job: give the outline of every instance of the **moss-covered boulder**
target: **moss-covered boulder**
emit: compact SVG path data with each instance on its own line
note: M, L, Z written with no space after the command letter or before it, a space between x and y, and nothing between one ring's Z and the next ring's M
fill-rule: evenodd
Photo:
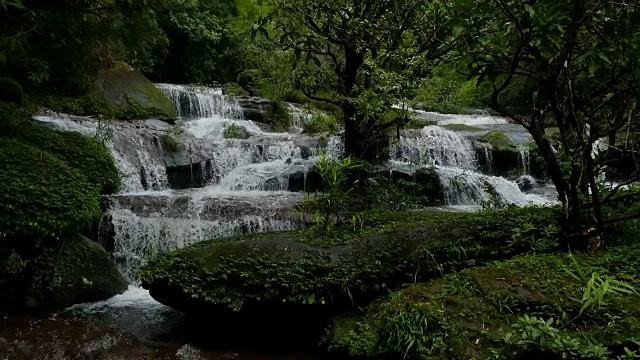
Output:
M516 145L512 141L505 133L499 130L495 130L476 138L481 143L488 144L491 155L487 159L485 147L477 147L478 158L480 159L481 165L486 171L498 176L514 176L528 174L532 175L538 178L543 178L545 173L545 166L544 162L538 153L537 147L535 143Z
M110 255L98 244L81 236L72 236L62 244L61 251L55 261L55 276L58 280L57 286L53 289L52 298L55 308L63 308L77 303L103 300L124 292L129 286L117 268Z
M584 254L561 254L529 255L484 267L470 269L429 282L412 285L368 306L362 315L347 315L337 318L328 336L331 348L346 349L351 355L378 358L441 359L472 359L489 358L512 359L551 359L584 358L615 359L615 353L602 357L587 356L594 345L603 344L620 355L624 354L623 346L638 349L632 341L640 336L640 299L637 294L609 291L602 302L585 306L581 300L588 285L594 289L603 285L599 278L611 285L621 280L636 288L640 287L637 269L640 264L640 246L615 248L608 252L594 255ZM513 331L513 324L526 326ZM530 334L525 340L522 334Z
M12 126L5 126L0 129L0 136L10 137L18 140L22 143L29 145L53 155L84 175L90 183L98 186L102 194L112 194L119 190L121 183L118 170L114 160L106 146L99 141L78 132L68 131L58 131L28 122Z
M492 260L503 259L537 248L542 251L555 249L555 241L544 234L543 229L554 228L556 209L546 208L526 208L478 213L460 213L429 211L416 211L359 216L353 226L328 232L299 231L259 234L222 241L205 242L150 259L140 272L143 287L150 290L151 295L160 302L185 312L263 307L279 304L329 306L341 309L362 305L380 295L405 283L429 279L443 273ZM513 229L523 224L532 224L524 238L512 238Z
M228 82L222 85L222 92L224 95L231 96L250 96L251 94L245 89L235 82Z
M94 86L93 96L97 98L106 100L109 105L121 109L120 113L131 118L147 118L154 117L165 120L171 120L177 118L177 110L172 102L150 81L139 71L134 69L125 63L117 62L112 69L99 71Z
M0 163L2 167L0 174L0 231L0 240L16 236L56 236L67 231L75 229L97 218L100 214L99 199L99 187L92 184L78 171L72 168L65 162L47 152L12 139L0 138Z

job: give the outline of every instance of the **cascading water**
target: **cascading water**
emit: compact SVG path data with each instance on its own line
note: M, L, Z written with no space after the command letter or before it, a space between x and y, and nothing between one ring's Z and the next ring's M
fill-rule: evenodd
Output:
M521 174L522 175L529 175L530 173L530 150L528 146L526 145L520 145L517 147L518 155L518 163Z
M467 138L460 133L448 130L438 125L429 125L418 131L414 130L407 130L398 140L390 139L391 168L399 171L410 172L422 167L431 167L436 170L443 188L446 203L450 205L479 206L514 205L521 206L536 204L547 204L551 202L548 198L536 195L523 193L517 183L501 177L492 176L481 173L477 153L471 140ZM464 124L504 124L505 119L486 116L441 115L444 119L437 121L446 124L458 122ZM520 164L523 174L529 174L529 159L528 146L525 150L520 151L521 157ZM484 167L486 171L491 168L492 155L487 146L482 144L482 156L484 156Z

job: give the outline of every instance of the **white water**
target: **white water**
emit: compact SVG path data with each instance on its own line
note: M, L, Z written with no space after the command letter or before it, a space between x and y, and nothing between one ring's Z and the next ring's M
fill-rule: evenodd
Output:
M477 165L477 161L474 149L471 141L457 133L446 129L440 126L426 126L415 136L402 135L398 141L391 140L390 152L393 160L401 161L419 165L451 166L467 169L475 169Z
M392 168L407 172L411 172L420 167L432 167L438 173L444 192L446 205L480 206L495 205L514 205L518 206L551 204L551 200L543 196L528 194L521 191L516 182L500 177L487 175L480 172L476 152L471 141L460 133L448 130L438 125L425 126L418 132L407 132L397 141L391 138L390 151ZM519 165L523 174L529 174L529 152L528 147L521 146L519 150L520 158ZM486 161L490 162L492 157L486 145L483 150ZM487 117L470 117L483 119L477 121L487 121ZM469 116L459 116L458 118L469 118Z

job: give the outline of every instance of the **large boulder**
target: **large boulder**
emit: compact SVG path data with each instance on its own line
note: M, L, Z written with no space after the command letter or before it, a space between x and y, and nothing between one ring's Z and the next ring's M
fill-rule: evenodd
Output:
M105 100L109 105L123 110L122 113L129 117L136 118L146 118L155 117L165 120L174 120L177 116L177 110L174 103L169 100L160 89L159 89L139 71L134 69L126 63L118 62L111 69L99 71L94 87L93 96Z
M612 248L610 252L592 255L586 253L529 255L484 267L470 269L425 283L414 284L371 304L362 312L338 317L329 333L328 341L330 348L345 349L350 355L360 358L450 359L491 358L499 353L501 359L576 359L591 358L614 359L616 355L624 355L624 348L637 349L633 341L640 332L640 303L637 295L629 291L607 291L606 302L584 306L581 297L590 281L596 283L591 288L599 288L600 282L594 273L604 277L609 284L614 281L608 274L624 280L637 289L640 281L636 275L640 257L640 246ZM614 353L608 357L588 356L594 344L602 344Z
M544 250L554 249L555 243L544 236L541 229L555 223L555 208L526 208L474 213L462 213L427 211L414 211L373 215L362 215L350 226L327 233L314 230L257 234L233 239L204 242L150 259L140 271L142 284L156 300L184 312L224 312L230 310L265 308L276 306L314 306L326 308L344 309L365 304L376 297L405 283L429 279L442 273L493 260L503 259L528 251L537 246ZM532 224L531 234L521 241L512 237L513 229L524 223Z
M110 255L99 244L81 236L74 236L63 243L61 252L55 263L55 274L59 279L59 283L53 292L53 302L56 308L63 308L77 303L103 300L124 292L129 286L117 268Z

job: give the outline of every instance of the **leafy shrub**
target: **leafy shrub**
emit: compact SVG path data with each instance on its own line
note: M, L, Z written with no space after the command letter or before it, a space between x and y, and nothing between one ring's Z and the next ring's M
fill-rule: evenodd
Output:
M87 181L86 177L63 161L46 152L14 140L0 138L0 161L3 165L3 170L0 174L0 223L0 239L18 236L47 236L54 237L71 230L76 229L99 216L100 212L99 201L99 187Z
M17 139L21 142L46 152L65 162L69 166L86 176L90 183L97 185L103 195L118 192L121 182L118 171L112 156L103 143L97 140L77 132L67 131L56 131L40 126L27 124L21 126L5 127L0 133Z
M244 133L243 129L234 122L225 127L223 134L224 139L238 139L242 137Z
M482 89L476 87L476 82L474 78L470 80L460 74L449 64L445 64L440 66L434 70L431 76L423 80L418 90L418 95L413 99L413 103L420 109L445 113L467 113L474 108L484 107L484 105Z
M313 213L316 225L323 229L327 230L336 222L340 222L342 213L346 211L346 204L354 187L348 185L348 172L356 169L362 166L360 162L353 160L349 157L339 160L329 158L325 152L321 150L320 159L314 166L312 170L319 174L322 179L324 192L305 193L302 206L303 210L306 215Z
M314 135L320 133L335 133L339 130L340 124L338 120L335 115L311 108L310 106L305 106L304 111L311 113L311 119L304 124L303 132L310 135Z

